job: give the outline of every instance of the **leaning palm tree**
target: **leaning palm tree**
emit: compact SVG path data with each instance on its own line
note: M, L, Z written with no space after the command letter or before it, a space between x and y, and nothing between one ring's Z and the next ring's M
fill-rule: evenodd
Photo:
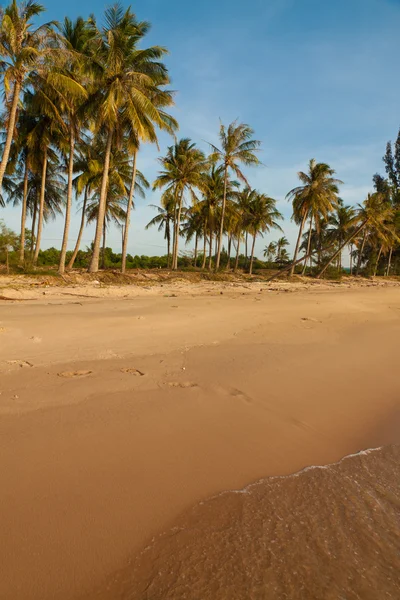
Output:
M187 138L178 141L174 146L169 147L165 156L160 158L159 163L163 167L153 185L153 190L165 188L168 193L172 194L175 200L176 214L174 225L174 237L173 250L172 269L176 270L178 266L178 243L180 231L180 225L185 193L188 192L193 196L195 189L201 188L203 175L208 166L208 162L203 152L197 148L193 142Z
M89 271L95 273L98 269L100 247L104 223L108 185L110 161L113 145L120 143L125 134L129 136L131 147L139 147L140 140L157 141L156 127L171 132L177 127L176 121L162 109L173 103L172 93L162 88L169 82L167 69L159 60L167 53L164 48L157 46L146 49L139 49L138 45L148 31L149 23L139 22L129 8L125 10L118 4L106 10L104 27L96 32L95 45L95 62L96 70L93 87L85 109L91 114L96 132L104 131L106 139L104 165L92 258Z
M255 153L260 150L261 143L253 138L254 130L246 124L239 124L235 120L227 128L221 123L219 134L221 149L210 143L213 150L211 160L221 162L224 170L224 188L217 251L216 263L215 268L219 270L224 230L224 224L226 208L228 181L228 174L230 170L234 172L236 176L248 186L246 178L240 168L240 164L247 166L259 165L260 161Z
M46 43L52 27L53 23L46 23L34 29L31 21L45 10L43 6L33 0L18 5L17 0L12 0L8 6L0 9L0 55L2 59L0 63L0 73L2 77L7 109L6 138L4 149L0 165L0 191L3 184L3 180L9 158L12 141L14 137L21 92L28 76L36 69L41 69L45 68L43 57L45 53L49 53L50 49Z
M309 163L309 169L307 173L303 172L297 173L302 185L291 190L287 195L287 199L291 200L293 205L293 218L299 226L299 232L295 248L290 275L293 275L304 227L306 223L307 218L310 218L309 241L306 256L310 254L311 233L314 221L318 230L321 219L326 219L338 204L338 185L342 183L340 180L334 178L335 171L326 163L318 163L312 158ZM306 266L306 258L303 266Z
M363 233L363 240L358 255L362 257L368 231L377 233L384 240L393 243L394 239L400 241L393 228L394 210L382 194L378 193L368 194L367 198L362 205L360 205L352 223L355 226L351 233L332 256L318 275L318 279L322 276L331 263L333 262L346 246L350 244L353 239ZM359 264L356 273L356 275L359 271Z
M248 211L247 224L248 230L253 238L251 250L251 255L249 273L251 276L253 267L255 245L257 236L259 235L263 236L265 232L269 232L271 228L282 230L277 221L283 218L281 214L276 208L276 201L264 194L261 194L254 190L253 189L250 193L249 209Z

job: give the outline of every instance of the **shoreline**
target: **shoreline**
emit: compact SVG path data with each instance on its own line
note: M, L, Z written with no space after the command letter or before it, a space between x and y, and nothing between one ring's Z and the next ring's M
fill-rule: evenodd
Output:
M188 295L129 298L82 299L80 303L47 304L47 299L31 303L3 303L1 322L4 343L0 348L0 368L3 376L0 400L0 467L8 499L2 498L3 512L0 525L8 552L2 558L9 575L0 586L0 595L29 600L57 598L68 600L89 594L126 564L147 541L172 524L186 509L216 493L267 477L296 471L313 463L327 464L368 446L394 443L396 432L389 426L399 405L395 361L400 322L400 298L397 288L288 293L243 293L235 288L230 294L197 295L193 288ZM27 553L14 534L21 529L38 555ZM21 580L21 567L30 585L17 593L16 582ZM28 361L31 365L10 364L6 361Z

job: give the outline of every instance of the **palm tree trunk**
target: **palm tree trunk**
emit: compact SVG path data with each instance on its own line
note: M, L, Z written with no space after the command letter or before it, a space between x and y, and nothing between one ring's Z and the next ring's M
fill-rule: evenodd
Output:
M38 200L36 196L35 201L35 203L33 209L32 221L31 228L31 238L30 257L32 261L33 259L35 237L36 224L37 210Z
M84 200L82 208L81 221L79 232L75 247L71 258L67 267L67 270L72 270L75 261L80 247L84 229L85 223L85 214L88 197L88 187L86 185L84 195Z
M357 263L356 271L355 275L357 276L359 275L360 267L361 269L362 255L364 250L366 239L366 230L364 229L363 239L362 244L360 249L358 258Z
M227 185L228 175L228 168L225 164L224 181L224 185L223 202L221 216L220 230L219 234L217 252L215 267L216 272L219 269L222 246L223 235L224 229L224 223L226 208Z
M381 255L381 254L383 250L383 246L381 245L379 250L377 260L375 266L374 273L374 277L376 277L378 268Z
M45 201L46 178L47 172L47 147L44 151L42 173L41 184L40 199L39 210L38 227L36 243L34 256L33 261L33 265L36 266L40 249L41 242L41 238L43 226L44 207Z
M125 230L123 240L122 257L121 272L125 274L126 268L126 257L127 253L128 239L130 223L130 216L132 208L133 202L135 184L136 180L137 164L137 150L133 157L133 164L132 177L129 196L126 217Z
M353 244L350 244L350 275L354 274L353 273Z
M246 230L245 239L245 268L247 268L248 260L248 233Z
M64 229L62 245L58 272L62 275L65 271L65 265L68 242L71 215L72 197L73 173L74 160L75 138L73 128L71 125L70 132L70 140L68 177L67 198Z
M290 269L290 273L289 276L293 276L295 270L295 266L298 262L302 262L301 260L297 262L297 256L300 244L302 234L303 230L307 217L307 213L305 213L303 217L303 219L300 225L299 232L296 244L292 262Z
M235 262L234 271L236 273L238 269L239 260L240 250L240 235L237 239L236 260L235 258Z
M102 244L101 263L101 267L104 271L105 267L105 259L106 239L106 227L105 218L104 220L102 236Z
M230 258L232 241L232 237L233 236L229 235L228 240L228 250L227 252L228 254L226 267L226 271L229 271L230 269Z
M389 256L388 261L386 272L386 276L389 276L390 272L392 256L393 248L391 247L389 252Z
M308 239L307 250L306 255L309 255L310 251L311 244L312 226L313 216L311 213L310 224ZM304 275L306 271L307 265L307 259L305 259L304 264L303 270L302 271L302 275ZM310 258L312 261L311 257Z
M105 155L103 172L99 203L99 207L96 225L96 230L94 242L93 252L89 268L89 272L97 272L99 267L99 263L100 247L104 224L106 208L108 181L109 171L111 152L114 130L110 128L108 135Z
M212 260L213 242L213 233L211 229L210 228L209 246L209 262L208 269L211 270L212 268Z
M352 233L350 237L346 239L343 243L330 259L317 276L318 280L321 277L329 266L335 259L343 249L345 246L349 245L352 240L364 229L367 224L368 221L364 221L354 233Z
M178 268L178 248L180 228L181 215L183 200L183 189L180 196L179 202L176 221L174 247L173 266L173 270L177 270Z
M29 158L25 157L25 167L23 187L23 195L21 217L21 234L20 238L19 261L19 265L22 266L24 262L25 240L26 213L27 209L28 183L29 176L28 159Z
M167 241L167 269L171 268L170 267L170 257L171 259L170 252L170 244L171 240L170 229L170 221L168 215L166 220L165 227L165 237Z
M195 237L195 241L194 258L194 266L196 269L197 265L197 261L198 243L198 234L196 231Z
M18 105L21 88L21 83L15 80L12 100L9 117L7 129L7 134L3 154L0 165L0 193L1 193L3 182L4 176L7 166L15 128Z
M253 265L254 257L254 253L256 238L256 234L254 234L253 237L253 239L251 251L251 256L250 263L249 274L252 275Z

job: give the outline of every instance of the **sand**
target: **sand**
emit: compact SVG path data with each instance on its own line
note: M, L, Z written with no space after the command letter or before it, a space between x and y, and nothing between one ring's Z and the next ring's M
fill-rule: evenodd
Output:
M291 474L309 465L332 463L358 450L399 442L398 342L400 330L400 287L396 284L363 287L253 284L178 283L143 287L66 286L62 288L12 287L7 281L0 295L14 300L0 300L0 540L0 598L18 600L72 600L82 598L118 598L118 574L152 539L170 528L179 515L203 499L228 489L239 489L265 476Z

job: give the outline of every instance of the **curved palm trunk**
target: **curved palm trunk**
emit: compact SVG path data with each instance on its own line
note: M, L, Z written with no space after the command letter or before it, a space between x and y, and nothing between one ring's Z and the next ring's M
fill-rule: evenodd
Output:
M381 244L379 251L377 259L375 266L374 273L374 277L376 277L378 268L381 255L383 250L383 246Z
M26 156L25 161L25 167L23 187L23 195L21 217L21 234L20 238L19 261L19 265L22 266L24 262L25 240L26 215L27 209L28 183L29 171L28 164L28 160Z
M34 256L33 261L33 265L36 266L40 249L43 224L44 211L45 197L46 179L47 171L47 159L48 161L47 152L47 147L44 151L43 162L40 197L39 212L38 223L38 227L36 243Z
M327 263L317 276L318 280L321 277L329 266L342 251L345 246L349 245L352 240L364 229L367 224L368 221L364 221L359 227L351 236L347 238L339 248L329 260ZM364 237L365 239L365 235L364 233Z
M256 234L253 235L253 240L252 244L251 253L250 263L249 274L252 275L253 265L254 257L254 253L256 238Z
M391 247L389 252L389 256L388 261L386 272L386 276L389 276L390 272L392 256L393 248Z
M360 267L361 269L362 256L364 249L366 241L366 230L364 230L363 239L359 254L357 262L356 272L355 275L357 276L359 275Z
M122 257L121 272L125 274L126 268L126 261L128 241L129 230L130 224L130 216L132 208L133 202L135 184L136 180L137 166L137 152L135 152L133 158L133 164L132 177L129 196L126 216L125 229L123 240Z
M180 229L181 215L183 200L183 189L180 196L179 202L176 221L175 231L174 248L173 261L173 265L172 269L177 271L178 265L178 251L179 235Z
M84 229L85 223L85 216L86 208L88 197L88 186L86 186L85 189L83 206L82 207L81 221L78 236L74 250L70 260L67 267L67 270L72 270L75 261L80 247Z
M237 242L236 256L235 261L234 272L236 273L238 269L239 262L240 248L240 237L238 237Z
M194 266L196 269L197 265L197 261L198 245L198 234L196 231L195 237L195 241L194 258Z
M307 250L306 255L309 255L310 251L311 243L312 227L313 217L311 214L309 232L308 239ZM307 266L307 259L305 259L304 264L303 270L302 271L302 275L305 275L306 270ZM311 262L310 267L312 263L312 258L311 260Z
M37 209L38 201L37 196L35 199L35 203L33 209L32 221L31 228L31 236L30 257L32 261L33 259L34 250L34 246L36 227Z
M20 82L16 81L14 85L13 95L8 123L6 140L5 143L3 154L0 165L0 191L1 193L5 173L7 166L12 142L14 135L20 92L22 87Z
M224 227L224 223L226 208L227 185L228 173L228 169L225 164L224 181L224 185L223 202L221 215L221 219L219 235L218 240L217 253L215 267L216 272L219 269L222 246L223 235Z
M70 140L68 176L67 198L64 229L62 245L58 272L62 275L65 271L65 265L70 225L71 216L72 198L73 171L74 161L75 138L73 129L71 126L70 135Z
M290 267L290 275L288 276L293 276L295 269L296 264L298 264L298 262L302 262L303 259L299 261L297 261L297 257L299 249L302 234L303 230L307 217L307 213L305 213L305 214L302 221L300 225L298 237L296 243L295 249L291 266Z
M93 252L90 265L88 270L93 273L98 271L99 265L100 247L104 224L106 206L108 182L109 171L111 152L114 131L112 128L108 134L105 157L102 180L97 220L96 225L96 230L94 242Z

